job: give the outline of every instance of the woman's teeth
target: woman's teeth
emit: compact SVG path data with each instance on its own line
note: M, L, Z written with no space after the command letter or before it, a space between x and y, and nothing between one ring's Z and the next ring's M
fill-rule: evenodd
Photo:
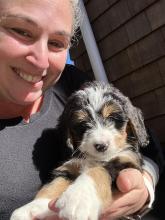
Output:
M36 76L35 74L35 76L28 74L24 72L24 73L19 70L20 69L13 68L14 72L15 72L23 79L28 82L32 83L36 83L42 80L44 76L45 77L47 74L47 70L44 70L42 75L38 76L39 75Z
M19 73L19 76L23 79L29 82L36 83L42 80L42 76L34 76L23 73Z

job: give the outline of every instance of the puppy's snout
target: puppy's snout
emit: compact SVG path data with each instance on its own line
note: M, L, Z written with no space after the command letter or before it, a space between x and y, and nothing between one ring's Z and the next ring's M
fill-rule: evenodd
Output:
M95 144L94 145L95 149L99 152L104 152L108 149L108 145L107 144L103 144L97 143Z

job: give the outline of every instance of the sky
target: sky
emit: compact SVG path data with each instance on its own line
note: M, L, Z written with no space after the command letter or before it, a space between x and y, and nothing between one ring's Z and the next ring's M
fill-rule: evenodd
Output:
M71 64L74 65L74 62L70 59L70 55L68 51L67 62L67 64Z

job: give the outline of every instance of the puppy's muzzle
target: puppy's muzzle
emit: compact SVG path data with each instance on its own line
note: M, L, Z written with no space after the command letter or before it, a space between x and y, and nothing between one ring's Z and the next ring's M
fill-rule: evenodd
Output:
M94 144L95 149L99 152L105 152L108 148L108 144L105 144L98 143Z

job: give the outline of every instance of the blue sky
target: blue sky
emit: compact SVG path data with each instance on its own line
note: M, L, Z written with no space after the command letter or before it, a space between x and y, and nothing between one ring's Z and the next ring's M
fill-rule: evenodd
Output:
M70 59L70 55L68 51L67 62L65 63L70 64L72 64L73 66L74 62Z

